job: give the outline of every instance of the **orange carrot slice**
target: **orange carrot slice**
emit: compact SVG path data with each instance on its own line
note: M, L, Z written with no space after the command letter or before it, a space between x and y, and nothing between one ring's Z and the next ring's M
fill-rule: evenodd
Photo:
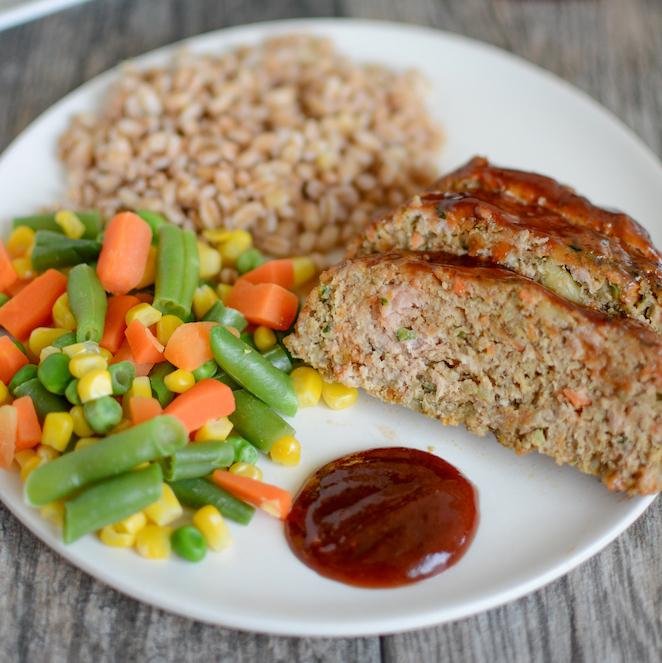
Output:
M177 327L168 341L164 353L165 359L178 368L188 371L194 371L207 361L213 358L210 343L210 335L212 328L218 324L216 322L202 322L186 323Z
M150 363L154 364L164 360L163 352L165 347L158 340L151 331L138 320L133 320L127 327L125 331L125 336L127 340L134 358L137 363L142 364Z
M34 328L41 326L46 326L50 320L53 305L59 296L66 291L67 279L63 274L54 269L49 269L32 281L0 308L0 325L6 329L15 337L19 339L25 339Z
M121 212L111 219L106 228L102 247L97 265L97 274L106 291L116 295L125 294L137 286L140 282L144 273L152 237L152 233L148 224L137 215L131 212Z
M298 299L296 295L279 285L270 283L263 283L255 285L241 278L236 282L227 298L226 306L240 311L249 322L278 330L285 330L290 327L296 316L298 308Z
M294 264L292 259L280 259L267 262L252 270L242 275L242 278L254 284L269 283L276 284L287 289L292 289L294 285Z
M226 490L239 499L265 511L271 515L284 520L292 509L292 497L289 492L279 487L250 478L234 474L227 471L215 470L212 475L213 481L220 487Z
M11 259L1 239L0 241L0 291L5 291L18 280L18 275L11 262Z
M116 353L124 340L124 335L126 328L125 316L128 310L140 303L139 298L132 295L119 295L115 296L111 296L108 300L104 331L103 335L100 341L101 346L107 349L112 353Z
M147 376L151 371L154 365L153 363L138 363L132 353L128 342L125 338L122 344L109 363L112 364L124 361L129 361L134 364L136 371L136 376L140 377L143 376Z
M7 385L17 371L29 362L25 354L17 348L7 335L0 337L0 380Z
M10 467L15 453L18 423L18 414L15 407L8 405L0 406L0 468L7 469Z
M13 401L13 406L17 413L17 422L16 451L36 446L40 442L42 433L41 428L32 399L28 396L24 396Z
M158 400L152 397L138 396L134 396L129 398L129 411L130 417L134 425L138 424L153 418L162 414L162 409Z
M212 379L203 379L187 391L177 397L165 408L164 413L172 415L180 419L190 433L197 430L210 420L227 416L235 410L235 400L232 391L227 385Z

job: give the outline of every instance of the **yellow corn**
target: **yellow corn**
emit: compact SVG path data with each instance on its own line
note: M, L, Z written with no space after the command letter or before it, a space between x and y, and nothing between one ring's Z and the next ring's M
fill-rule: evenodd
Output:
M253 334L253 339L258 350L262 352L270 349L276 345L277 339L275 334L272 330L265 326L260 325L255 330Z
M127 392L126 397L130 398L135 396L152 397L151 384L148 376L143 376L141 377L136 377L132 382L131 386Z
M111 376L107 369L92 369L83 375L79 380L77 387L78 395L83 403L105 396L112 396L112 381Z
M60 226L67 237L74 239L78 239L82 237L85 232L85 226L74 212L67 210L60 210L55 215L55 223Z
M209 547L213 550L218 552L231 545L231 535L226 523L217 508L211 505L207 505L195 512L192 519L194 525L198 528L205 538Z
M71 414L67 412L51 412L46 415L42 431L42 444L60 452L64 451L69 443L74 427L74 420Z
M316 273L316 267L314 262L308 257L295 257L292 258L294 273L294 287L297 287L309 281Z
M156 325L156 330L157 340L165 347L176 329L183 324L183 321L175 315L167 314L168 315L163 315Z
M35 455L28 460L21 468L20 473L20 477L23 482L27 480L28 476L38 467L43 464L44 460L35 453Z
M345 386L339 383L324 383L322 387L322 398L329 408L336 410L340 410L351 406L356 402L358 395L358 389Z
M103 544L111 547L122 548L129 548L133 546L137 537L134 533L118 532L115 525L108 525L99 530L99 538Z
M221 244L231 237L232 231L224 229L218 228L216 229L208 229L203 231L203 235L205 239L213 244L217 245Z
M195 379L192 372L187 371L180 369L178 369L165 376L164 381L165 386L171 391L177 393L183 393L195 385Z
M236 475L258 480L262 480L263 476L262 470L257 466L252 464L241 462L236 462L229 469L230 472Z
M4 382L0 381L0 405L4 405L10 401L10 394L8 389Z
M133 423L130 419L126 418L122 418L116 426L112 428L108 434L114 434L125 430L131 427Z
M38 327L31 332L28 342L28 347L33 355L35 357L39 357L42 349L53 344L53 342L68 332L69 330L60 328Z
M233 425L227 417L222 417L217 419L209 421L196 432L194 439L199 442L215 440L220 441L225 440L231 432Z
M118 532L131 534L135 534L147 525L147 518L143 512L141 511L130 516L114 524L113 526Z
M14 258L11 262L14 269L20 279L31 279L34 275L34 271L31 259L28 257L21 257L17 258Z
M129 309L126 314L125 319L127 325L131 324L134 320L137 320L146 327L156 324L161 319L162 314L159 310L147 303L143 302Z
M219 252L205 243L197 241L199 260L199 278L203 280L207 280L212 278L218 274L221 270L222 264L221 256Z
M23 450L16 452L14 456L14 460L16 461L20 468L23 468L28 461L34 457L36 457L36 452L32 449L23 449Z
M323 381L319 373L313 368L302 366L293 370L290 374L295 392L297 396L300 407L309 407L317 405L322 395Z
M142 556L148 559L166 559L170 556L171 547L170 538L171 528L156 526L158 525L147 525L136 534L135 546L138 553Z
M107 368L107 360L99 353L80 353L71 358L69 362L69 370L74 377L81 378L92 370L102 370Z
M11 233L7 241L6 247L7 251L12 258L17 258L27 256L31 253L35 238L35 231L31 228L27 226L19 226Z
M77 441L75 446L75 450L83 449L94 445L99 442L101 438L87 436L89 437L82 437Z
M298 440L289 434L275 441L270 450L270 456L273 461L280 464L290 466L294 466L299 464L301 455L301 446Z
M159 500L145 508L144 512L147 517L159 526L167 525L179 517L184 512L172 489L169 485L164 483L162 489L162 494Z
M91 436L95 433L89 426L84 416L82 405L72 406L69 412L73 421L73 431L78 437L82 438Z
M106 348L99 346L99 354L105 359L107 363L109 363L113 357L113 354Z
M218 296L221 301L225 304L232 290L233 286L228 284L222 283L217 285L216 291Z
M142 289L154 284L155 280L157 253L157 247L150 245L147 260L143 274L140 281L136 287L138 289Z
M49 462L58 458L61 454L59 451L49 446L42 443L36 447L36 454L41 458L44 463Z
M53 354L61 353L60 349L52 345L48 345L41 350L39 357L39 363L43 362L47 358Z
M68 294L64 292L55 302L52 309L53 320L57 327L71 331L76 328L76 320L70 308Z
M235 265L237 259L241 253L252 247L252 237L247 231L241 230L233 230L230 234L222 243L219 248L223 265L231 267Z
M193 298L193 311L197 319L200 320L218 300L218 297L213 288L208 285L203 285L196 288Z
M59 501L52 502L45 505L40 509L40 513L43 518L54 523L57 527L62 527L64 523L64 513L65 511L63 502Z
M73 357L78 354L86 353L99 354L100 352L100 347L95 342L91 341L82 342L69 345L62 348L62 351L70 357Z

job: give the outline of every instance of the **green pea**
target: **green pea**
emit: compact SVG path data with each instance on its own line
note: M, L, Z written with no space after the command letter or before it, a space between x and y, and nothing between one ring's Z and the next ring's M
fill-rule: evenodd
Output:
M81 401L77 389L78 383L78 379L73 379L67 386L64 394L68 401L73 405L81 405Z
M7 384L9 391L14 397L16 388L23 383L29 380L36 378L38 374L38 367L33 364L27 364L17 371L12 378L8 385Z
M0 293L0 307L1 307L6 303L9 301L10 297L4 293Z
M91 428L97 433L102 434L106 434L119 423L122 417L122 406L113 398L109 396L106 396L90 401L84 404L83 409L84 417Z
M203 535L193 526L188 525L177 528L172 534L171 541L172 547L176 554L185 559L192 562L196 562L200 561L205 557L207 550L207 545Z
M52 344L53 347L62 348L76 343L76 334L73 332L69 332L56 339Z
M245 251L239 255L236 261L236 268L239 273L242 274L249 272L264 263L264 258L261 252L258 249L252 248Z
M72 381L72 376L69 370L69 358L66 354L60 353L56 353L47 357L38 367L38 377L43 386L50 392L57 395L64 395L67 385Z

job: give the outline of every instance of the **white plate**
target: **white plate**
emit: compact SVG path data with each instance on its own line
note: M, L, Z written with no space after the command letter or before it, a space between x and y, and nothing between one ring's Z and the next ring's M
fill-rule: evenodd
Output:
M362 397L355 409L334 413L322 407L303 411L294 421L303 447L303 461L297 469L280 469L264 461L266 479L295 491L314 468L342 454L374 446L402 444L424 449L431 445L439 455L458 467L479 489L481 520L474 543L459 564L441 575L412 586L391 590L359 590L322 578L300 563L289 551L278 522L259 512L249 528L233 527L234 546L227 554L210 554L202 564L192 565L174 558L167 562L145 561L132 552L104 548L93 535L65 548L54 530L22 502L17 475L3 473L0 495L12 512L40 538L74 564L117 589L146 602L189 617L243 629L293 635L359 635L399 631L457 619L512 600L547 583L593 555L631 524L655 498L630 499L607 491L598 481L535 455L519 458L490 438L480 438L401 409ZM476 153L487 155L497 163L538 170L568 182L600 204L622 208L641 221L661 245L662 172L657 161L632 134L590 99L548 74L499 50L456 36L417 27L361 21L319 20L255 25L217 32L188 41L193 49L217 51L278 32L309 30L332 37L340 49L357 59L422 69L432 82L430 105L449 136L439 168L452 168ZM72 93L32 124L11 146L0 161L0 179L5 194L0 198L0 214L5 230L12 215L24 214L63 196L62 173L55 156L56 139L73 112L94 108L113 73L101 76ZM174 49L166 48L138 60L152 63L164 60Z

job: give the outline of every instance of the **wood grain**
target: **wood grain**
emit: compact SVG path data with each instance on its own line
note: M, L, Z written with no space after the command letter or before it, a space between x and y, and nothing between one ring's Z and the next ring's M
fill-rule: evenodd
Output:
M523 599L460 622L384 638L332 639L279 638L233 631L189 621L149 607L117 593L69 565L34 537L0 506L0 662L157 661L231 660L235 661L378 662L417 663L427 661L469 662L594 661L602 663L659 661L662 653L662 500L658 500L637 523L599 555L561 579ZM623 119L658 155L662 155L662 3L657 0L294 0L97 0L91 3L0 34L0 148L4 148L37 115L82 82L122 60L179 39L216 28L250 22L304 16L352 16L420 23L463 34L506 48L550 70L586 91Z

